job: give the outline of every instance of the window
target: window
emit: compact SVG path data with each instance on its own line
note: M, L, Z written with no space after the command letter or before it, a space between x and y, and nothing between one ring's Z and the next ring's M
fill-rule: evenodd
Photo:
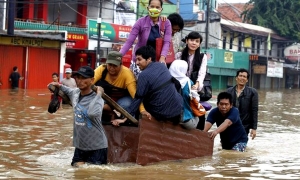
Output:
M239 38L238 45L238 51L242 51L242 42L244 42L240 39Z
M252 39L251 42L251 53L255 53L255 40Z
M226 36L224 36L223 39L223 49L226 49Z
M257 54L260 54L260 41L257 41Z
M232 49L233 47L233 37L230 37L230 45L229 49Z

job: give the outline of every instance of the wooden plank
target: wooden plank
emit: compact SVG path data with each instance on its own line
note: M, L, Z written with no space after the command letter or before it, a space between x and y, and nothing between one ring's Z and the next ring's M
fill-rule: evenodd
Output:
M205 156L212 156L213 152L213 147L214 141L209 138L208 133L196 129L190 130L185 129L178 125L174 125L170 123L159 122L155 120L148 120L143 118L139 123L140 132L137 159L137 164L142 165L148 165L146 164L162 161L183 159L187 159Z
M123 115L128 119L134 123L134 124L138 124L138 121L130 114L125 110L118 104L107 95L104 93L103 92L102 97L106 102L112 106ZM58 95L67 103L71 105L72 105L68 96L66 96L60 89ZM51 84L49 84L48 89L53 92L54 92L55 88L56 87ZM93 85L91 88L95 91L96 91L96 86Z

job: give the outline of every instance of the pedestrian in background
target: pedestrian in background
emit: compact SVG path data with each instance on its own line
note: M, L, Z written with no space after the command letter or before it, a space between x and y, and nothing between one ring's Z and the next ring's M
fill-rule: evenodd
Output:
M52 78L53 82L57 82L57 83L61 84L59 81L59 77L58 73L52 73ZM59 96L58 95L58 100L60 104L60 108L62 109L62 98ZM51 91L51 101L54 97L54 95Z
M13 69L13 71L10 75L9 80L11 83L12 90L13 89L18 89L19 87L19 80L23 80L25 78L21 77L21 76L18 71L18 67L16 66L14 66Z
M177 53L179 50L180 45L181 41L181 38L179 33L184 27L184 22L181 16L177 13L172 13L166 18L171 22L172 32L172 39L174 51L174 53Z
M68 87L72 88L76 88L77 86L74 78L71 77L72 73L72 69L70 68L66 68L65 75L66 73L66 78L64 78L61 82L62 84Z
M233 106L239 109L240 117L244 127L247 134L248 135L250 130L250 136L253 140L256 136L256 132L258 120L258 95L257 90L253 88L246 85L249 79L250 75L247 69L239 69L236 74L236 85L233 87L227 89L227 92L231 94L233 98Z

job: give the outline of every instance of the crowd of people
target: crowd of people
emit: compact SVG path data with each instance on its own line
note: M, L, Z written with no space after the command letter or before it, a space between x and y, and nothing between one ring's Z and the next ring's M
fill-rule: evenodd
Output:
M217 100L217 107L211 110L205 123L205 115L198 117L194 114L190 106L191 92L199 92L203 87L203 82L207 69L207 56L199 51L203 38L198 32L192 31L184 39L186 46L180 51L179 42L175 34L183 29L183 21L180 15L175 13L166 18L160 16L162 11L163 0L149 0L148 9L149 15L138 19L123 47L118 51L112 51L108 53L106 63L101 65L94 70L88 66L80 67L78 71L73 72L74 81L69 75L60 83L53 78L52 85L58 87L69 97L72 102L74 114L74 133L73 142L75 150L72 162L72 166L79 166L84 163L101 164L107 164L107 149L108 145L102 124L102 113L109 115L111 124L115 126L120 126L129 120L102 99L101 94L105 93L108 95L130 114L138 119L163 121L179 125L187 129L197 129L206 131L213 140L220 133L222 148L230 150L245 151L247 145L249 131L253 140L256 136L258 103L258 96L255 89L247 86L249 75L248 71L244 69L238 71L236 77L237 85L218 95ZM122 63L122 58L135 41L137 37L138 39L133 52L133 56L130 68L125 67ZM164 26L163 44L160 57L156 59L156 48L155 39L161 37L160 28ZM177 56L172 63L167 66L166 57L171 43L172 43ZM94 83L97 87L96 93L90 88ZM208 132L215 122L217 126L215 130ZM73 73L69 69L66 73Z

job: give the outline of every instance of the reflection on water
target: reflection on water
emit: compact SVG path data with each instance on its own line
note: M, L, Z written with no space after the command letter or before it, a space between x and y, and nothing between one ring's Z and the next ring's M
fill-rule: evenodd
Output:
M256 140L249 140L247 152L243 153L221 150L219 135L216 139L213 156L188 160L182 160L167 162L163 162L143 167L133 164L121 164L101 166L87 166L77 169L70 166L71 159L73 154L72 139L72 110L70 106L66 105L55 114L48 114L47 109L50 99L50 93L46 90L13 91L5 90L0 90L0 179L19 179L23 178L32 179L144 179L199 179L203 178L214 179L292 179L300 179L300 158L299 154L300 134L300 122L299 118L300 110L300 94L298 90L267 91L259 91L260 98L259 107L259 125ZM211 102L215 105L216 101L214 98Z

